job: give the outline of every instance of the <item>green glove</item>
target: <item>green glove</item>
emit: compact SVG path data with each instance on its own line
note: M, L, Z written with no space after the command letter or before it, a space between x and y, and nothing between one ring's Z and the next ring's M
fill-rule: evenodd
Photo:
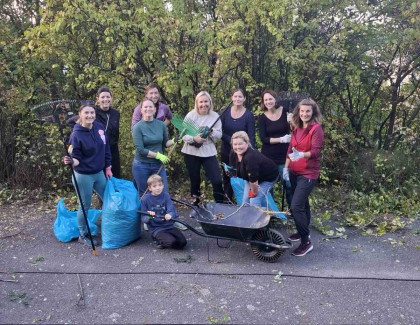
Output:
M177 141L179 145L180 144L182 143L182 138L181 138L177 136L171 139L173 146Z
M165 155L162 154L158 152L159 153L157 153L155 158L160 161L164 164L168 163L169 162L169 158Z

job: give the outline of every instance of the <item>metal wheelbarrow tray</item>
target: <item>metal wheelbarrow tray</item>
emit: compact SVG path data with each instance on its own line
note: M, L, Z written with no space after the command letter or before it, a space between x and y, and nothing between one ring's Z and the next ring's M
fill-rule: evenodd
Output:
M264 211L256 207L250 206L237 206L229 204L213 203L209 203L200 207L193 206L186 202L173 199L173 201L190 207L196 212L194 219L199 223L204 232L199 231L183 221L176 220L198 235L210 238L246 242L250 243L253 253L261 260L268 262L274 262L279 259L286 249L291 248L291 244L282 233L278 226L278 218L265 213Z

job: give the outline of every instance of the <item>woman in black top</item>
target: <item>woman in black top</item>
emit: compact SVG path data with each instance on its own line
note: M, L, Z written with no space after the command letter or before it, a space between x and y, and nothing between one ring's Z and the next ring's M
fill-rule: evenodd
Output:
M255 146L255 122L253 113L244 106L245 100L246 99L244 91L239 88L233 91L231 99L232 99L232 106L227 108L227 111L222 115L220 119L222 123L222 133L221 156L222 163L229 164L229 155L231 151L231 136L238 131L244 131L248 134L252 146ZM230 178L225 174L223 174L223 184L225 195L231 202L233 198L233 190L230 183Z
M232 135L231 141L232 149L230 154L229 165L236 169L238 177L242 178L246 181L244 189L243 199L243 203L249 203L252 205L262 207L264 199L279 177L278 169L275 163L270 159L251 147L249 138L246 132L242 131L238 131Z
M112 100L112 94L109 88L105 87L102 87L98 89L96 101L98 106L95 107L96 116L96 120L103 124L105 128L105 131L108 137L110 145L112 161L111 162L113 175L117 178L121 178L120 167L120 159L118 143L119 139L119 130L120 114L118 110L111 108Z
M279 106L276 101L277 95L273 90L267 90L263 92L261 99L261 109L264 113L259 117L258 122L259 136L262 143L262 148L261 152L267 157L274 161L277 166L280 175L282 175L284 166L286 159L286 155L291 137L290 132L290 128L288 120L291 118L285 111L282 106ZM286 195L287 201L290 207L290 183L286 183Z

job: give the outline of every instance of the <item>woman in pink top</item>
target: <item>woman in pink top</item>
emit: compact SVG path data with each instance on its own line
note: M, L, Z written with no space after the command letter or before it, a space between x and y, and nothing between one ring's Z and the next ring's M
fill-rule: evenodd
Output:
M293 115L292 122L295 127L292 133L291 141L288 150L284 169L283 170L283 179L286 181L290 180L292 189L291 211L296 225L297 232L289 237L289 240L301 242L300 246L291 253L296 256L304 256L313 249L309 234L309 225L311 217L309 202L309 196L316 184L320 171L320 157L323 144L323 131L321 125L322 116L319 108L317 104L314 100L308 98L300 101L293 111Z
M163 122L164 122L167 127L171 122L172 118L172 114L168 106L161 102L160 101L161 98L157 84L151 83L146 87L145 92L145 97L153 102L156 108L156 112L154 118ZM131 128L142 119L141 106L141 102L134 110L132 119Z

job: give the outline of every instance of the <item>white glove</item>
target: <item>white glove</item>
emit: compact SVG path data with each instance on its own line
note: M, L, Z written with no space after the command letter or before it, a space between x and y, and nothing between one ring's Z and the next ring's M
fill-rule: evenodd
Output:
M298 161L300 159L304 158L304 152L301 152L297 151L293 146L292 151L294 151L290 154L289 155L290 160L294 162Z
M293 117L293 113L287 113L287 122L290 123L292 122Z
M291 135L289 134L284 136L279 138L281 144L282 143L289 143L291 140Z
M283 180L286 182L290 182L290 180L289 169L287 168L283 168Z

